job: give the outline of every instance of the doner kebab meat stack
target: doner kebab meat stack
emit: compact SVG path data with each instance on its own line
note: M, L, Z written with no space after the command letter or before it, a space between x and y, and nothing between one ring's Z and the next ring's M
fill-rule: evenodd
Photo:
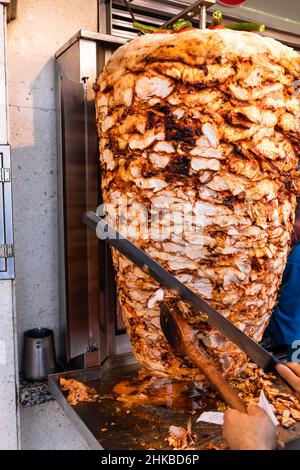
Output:
M299 193L299 101L295 84L299 77L300 63L298 54L290 48L273 39L248 32L224 30L193 30L175 34L147 34L130 41L115 52L100 75L96 85L96 106L101 158L102 190L109 220L121 231L174 275L206 300L255 341L260 341L274 307L289 249L297 197ZM161 331L159 323L160 304L167 294L156 282L115 250L113 256L120 305L135 354L142 366L155 376L195 379L198 372L173 354ZM246 354L206 323L205 315L193 311L179 300L176 305L195 330L206 353L229 378L240 374L247 365Z

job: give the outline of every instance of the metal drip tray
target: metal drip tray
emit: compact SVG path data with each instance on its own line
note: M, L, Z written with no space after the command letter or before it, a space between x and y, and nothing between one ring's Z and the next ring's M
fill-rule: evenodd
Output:
M204 423L196 423L197 418L203 411L216 409L215 400L207 398L204 390L202 397L193 387L193 383L189 384L188 391L185 397L181 395L181 400L176 400L158 403L157 396L160 396L162 387L166 387L166 379L157 379L151 392L156 401L135 402L128 406L117 400L117 394L112 390L114 386L124 380L137 377L139 366L132 354L123 354L108 359L102 366L50 375L48 379L49 390L86 441L91 449L98 450L171 450L168 440L170 425L181 426L186 428L188 419L192 419L192 431L195 436L195 440L191 448L199 450L210 448L219 448L224 446L221 426ZM60 378L75 379L94 389L99 396L99 402L82 402L75 406L71 406L59 386ZM300 449L300 423L297 423L292 429L283 430L287 449ZM173 391L178 389L178 382L169 382L167 391L171 397Z
M126 355L110 358L103 366L86 369L55 374L49 376L48 383L50 391L63 410L86 440L91 449L97 450L101 449L110 450L165 450L171 448L168 442L169 430L170 425L187 427L187 418L191 417L193 424L193 432L197 436L192 448L199 449L206 449L208 444L218 445L222 443L221 430L220 426L203 423L195 423L196 419L205 408L197 403L199 397L189 389L187 403L183 406L181 402L179 406L161 405L149 403L134 404L129 407L124 406L116 397L112 390L114 385L125 379L137 376L139 366L131 353ZM91 403L82 402L75 406L69 404L59 386L60 377L68 379L75 379L87 385L96 389L100 402ZM156 391L159 395L159 378Z

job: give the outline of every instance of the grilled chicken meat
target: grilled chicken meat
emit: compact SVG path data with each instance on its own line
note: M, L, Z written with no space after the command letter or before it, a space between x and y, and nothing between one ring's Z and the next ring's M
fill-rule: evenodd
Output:
M194 30L175 35L145 35L134 40L115 51L95 85L98 132L99 130L103 195L109 219L120 230L193 290L206 299L249 336L259 342L267 325L275 303L290 245L290 238L299 186L298 158L299 140L299 102L294 84L299 77L299 57L292 49L274 40L251 33L225 30ZM159 327L159 306L165 295L164 290L154 281L117 252L113 252L119 298L128 332L137 358L152 374L193 379L197 374L193 368L173 355ZM240 374L248 360L239 349L207 324L205 315L192 311L178 299L177 306L197 332L198 337L208 354L229 377Z

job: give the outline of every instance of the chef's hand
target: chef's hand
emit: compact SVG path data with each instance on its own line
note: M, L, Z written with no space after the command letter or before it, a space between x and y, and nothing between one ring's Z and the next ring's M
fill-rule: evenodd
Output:
M230 449L235 450L272 450L276 448L276 432L275 427L265 411L255 404L250 404L247 410L248 414L239 412L239 411L230 409L224 414L223 436L229 445Z
M300 392L300 364L290 362L285 365L281 364L276 364L276 369L282 378L284 378L295 391L299 394Z

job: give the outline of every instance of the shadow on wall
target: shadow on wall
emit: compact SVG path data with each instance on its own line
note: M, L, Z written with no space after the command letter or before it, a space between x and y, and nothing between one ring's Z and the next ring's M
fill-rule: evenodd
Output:
M58 295L58 245L57 222L57 141L55 95L55 58L49 60L28 87L25 81L20 80L19 85L21 95L17 101L23 102L21 106L10 104L10 112L12 155L13 189L16 278L16 311L19 351L19 358L21 358L24 331L37 326L41 326L54 329L56 341L58 337L59 316Z

